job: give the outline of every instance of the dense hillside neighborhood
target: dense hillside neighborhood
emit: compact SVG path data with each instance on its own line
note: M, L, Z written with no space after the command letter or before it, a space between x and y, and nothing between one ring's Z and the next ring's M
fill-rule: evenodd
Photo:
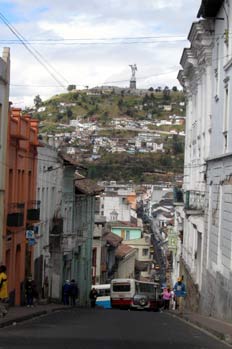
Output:
M171 90L167 87L163 89L136 90L124 89L113 87L103 87L81 91L73 90L65 94L58 95L44 102L37 95L35 99L35 108L27 110L33 117L40 120L39 130L41 138L51 145L64 149L70 156L83 162L88 168L90 177L97 180L106 179L123 180L133 179L137 182L158 180L156 173L172 172L178 174L182 172L183 162L185 115L185 105L183 92L174 87ZM114 174L112 179L112 169Z

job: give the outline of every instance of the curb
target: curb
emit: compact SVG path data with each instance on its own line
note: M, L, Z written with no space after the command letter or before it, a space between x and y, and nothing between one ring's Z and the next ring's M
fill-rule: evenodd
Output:
M10 319L6 319L5 321L1 322L0 323L0 328L8 327L9 326L26 321L37 317L55 312L67 310L70 310L70 308L64 307L60 308L56 308L45 310L38 311L34 313L24 315Z
M230 334L222 333L203 324L197 321L193 321L191 320L187 317L183 317L186 321L194 324L200 328L201 328L210 333L216 337L230 345L232 345L232 339Z
M20 317L18 317L11 319L5 321L0 323L0 328L6 327L12 325L13 323L17 323L25 321L33 318L38 317L42 315L44 315L48 313L45 309L44 311L40 311L35 313L24 315Z
M230 334L223 333L211 328L204 324L196 320L192 320L186 315L180 316L180 315L173 312L169 312L172 316L177 318L186 322L194 325L200 329L201 329L207 332L222 341L231 346L232 346L232 338Z

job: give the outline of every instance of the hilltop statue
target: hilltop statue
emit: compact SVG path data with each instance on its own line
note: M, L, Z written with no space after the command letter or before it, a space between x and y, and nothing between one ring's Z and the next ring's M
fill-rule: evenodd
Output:
M137 71L137 67L135 63L134 65L129 65L131 68L132 74L132 78L135 78L135 72Z
M129 65L131 69L132 73L132 75L130 81L130 88L132 89L136 89L136 79L135 74L137 70L137 65L135 64L131 65Z

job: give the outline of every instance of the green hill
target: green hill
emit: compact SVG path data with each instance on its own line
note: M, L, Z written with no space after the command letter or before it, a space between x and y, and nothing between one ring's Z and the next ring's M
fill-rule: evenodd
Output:
M35 106L34 110L29 110L35 118L40 119L40 133L44 135L62 132L71 132L76 129L69 126L70 120L78 119L80 123L92 122L96 124L100 130L93 132L99 136L114 139L128 140L134 137L140 132L146 131L143 128L138 131L125 129L117 129L113 128L111 123L113 119L130 120L140 123L146 120L152 121L147 128L149 130L169 131L174 129L179 132L184 130L184 125L158 125L159 121L164 120L172 120L168 117L171 115L185 116L184 97L183 92L175 89L171 90L167 87L163 90L137 90L133 93L129 90L116 88L83 90L76 90L57 95L43 102L38 95L35 99ZM79 140L74 146L81 148L78 157L88 168L89 177L98 180L106 180L110 179L122 181L127 181L132 179L136 182L155 182L159 180L173 180L173 174L179 174L183 172L183 163L184 137L162 135L159 141L164 143L164 153L151 153L145 154L137 153L133 154L123 153L109 153L102 150L100 158L93 162L88 160L87 155L81 153L81 149L91 152L91 145L81 145ZM62 131L59 129L62 123Z

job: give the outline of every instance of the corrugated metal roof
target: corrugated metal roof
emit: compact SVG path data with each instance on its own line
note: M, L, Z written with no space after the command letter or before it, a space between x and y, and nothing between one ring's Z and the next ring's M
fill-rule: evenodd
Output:
M116 250L116 254L115 252L116 257L121 258L122 258L129 254L133 251L135 251L137 250L128 245L127 245L122 244L118 246Z

